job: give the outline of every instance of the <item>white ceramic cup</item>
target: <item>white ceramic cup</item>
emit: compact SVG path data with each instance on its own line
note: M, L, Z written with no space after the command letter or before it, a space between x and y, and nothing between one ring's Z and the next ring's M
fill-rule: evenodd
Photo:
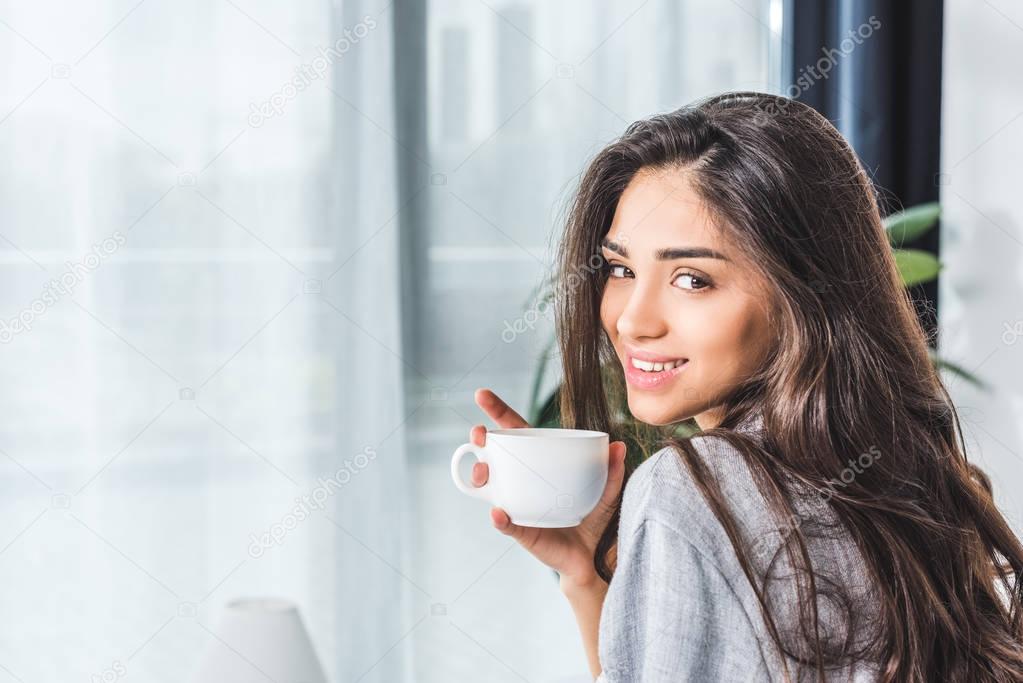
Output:
M462 445L454 452L451 462L451 474L457 488L467 495L483 499L506 511L514 524L532 527L557 528L577 526L595 507L606 485L609 459L609 438L607 433L595 431L545 428L522 428L487 431L486 446L482 448L470 443ZM464 456L471 453L489 466L489 480L481 487L476 487L461 477L460 464Z

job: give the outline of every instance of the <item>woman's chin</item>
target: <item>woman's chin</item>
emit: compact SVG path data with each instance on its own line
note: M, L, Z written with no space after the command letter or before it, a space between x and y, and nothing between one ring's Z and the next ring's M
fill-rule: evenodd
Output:
M630 394L628 403L630 412L635 419L643 423L654 426L663 426L676 423L685 418L680 417L677 410L665 410L664 401L655 399L651 400L634 396Z

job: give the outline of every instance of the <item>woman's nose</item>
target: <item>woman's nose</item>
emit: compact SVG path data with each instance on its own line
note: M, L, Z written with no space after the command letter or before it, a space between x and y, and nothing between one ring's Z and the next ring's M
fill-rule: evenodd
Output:
M637 286L632 289L617 322L616 327L620 336L633 339L650 338L657 338L667 333L668 329L667 322L658 296L654 293L641 286Z

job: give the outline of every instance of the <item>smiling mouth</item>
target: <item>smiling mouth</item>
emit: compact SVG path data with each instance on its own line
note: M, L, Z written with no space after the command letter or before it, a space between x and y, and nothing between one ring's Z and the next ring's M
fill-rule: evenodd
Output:
M676 359L654 356L658 360L645 360L637 358L630 354L624 368L626 381L630 387L642 391L657 391L664 390L673 386L688 367L689 359L682 358Z
M643 372L650 373L655 373L670 370L680 366L686 363L688 359L678 359L661 362L644 361L634 357L630 357L630 363L632 367Z

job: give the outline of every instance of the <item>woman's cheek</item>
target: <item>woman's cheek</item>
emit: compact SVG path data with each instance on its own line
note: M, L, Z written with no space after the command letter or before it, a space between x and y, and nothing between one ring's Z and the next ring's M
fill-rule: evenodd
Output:
M601 302L600 311L601 320L605 330L612 339L617 339L617 321L621 312L620 297L610 290L606 290Z

